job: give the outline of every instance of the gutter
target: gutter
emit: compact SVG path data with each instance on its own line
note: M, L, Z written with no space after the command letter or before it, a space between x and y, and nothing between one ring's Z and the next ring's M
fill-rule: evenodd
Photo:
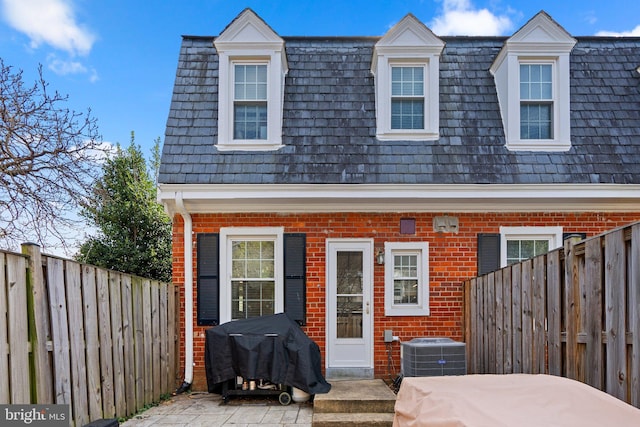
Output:
M193 350L193 268L192 245L192 220L191 216L186 209L183 202L183 193L180 191L175 193L175 199L177 210L184 220L183 234L184 242L184 283L185 305L184 313L185 353L185 364L184 381L182 385L176 390L175 394L180 394L188 390L191 386L193 379L193 365L194 361Z

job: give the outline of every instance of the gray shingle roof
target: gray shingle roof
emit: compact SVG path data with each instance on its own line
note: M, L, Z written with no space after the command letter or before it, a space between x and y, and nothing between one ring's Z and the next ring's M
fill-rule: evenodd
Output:
M164 184L341 184L422 184L601 183L640 184L640 79L636 70L640 63L640 39L580 37L571 54L571 150L563 153L517 152L507 150L494 81L489 69L506 38L442 37L446 44L440 61L440 138L435 141L380 141L376 139L374 79L370 71L373 47L378 38L347 38L284 37L289 68L285 83L283 131L284 148L271 152L216 151L218 63L212 37L183 37L173 95L166 130L159 181Z

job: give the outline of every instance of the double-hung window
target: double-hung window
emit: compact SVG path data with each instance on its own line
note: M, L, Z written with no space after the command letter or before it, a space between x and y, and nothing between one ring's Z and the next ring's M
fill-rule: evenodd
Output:
M424 129L425 125L425 88L424 79L425 73L424 66L391 66L391 129Z
M502 267L523 261L548 252L559 247L562 243L562 227L551 226L551 227L500 227L501 247L501 265Z
M220 254L221 284L220 288L221 314L221 321L236 320L263 316L282 312L284 307L283 293L282 264L283 230L279 228L264 227L230 227L221 229L220 234L221 249Z
M250 64L234 63L234 96L233 107L234 111L233 126L233 130L234 140L267 140L267 135L268 112L267 104L268 100L267 69L267 64Z
M522 140L539 139L553 139L553 107L554 103L553 96L553 68L552 64L528 63L520 63L520 137Z
M429 315L428 247L427 242L386 242L385 247L385 315L389 316L416 315Z
M238 238L231 241L232 250L231 255L231 307L231 320L242 319L274 314L275 306L275 244L274 240Z

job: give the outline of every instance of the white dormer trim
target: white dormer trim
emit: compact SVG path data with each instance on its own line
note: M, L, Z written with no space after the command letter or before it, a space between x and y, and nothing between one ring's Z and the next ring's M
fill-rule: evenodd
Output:
M413 15L408 14L376 43L373 54L371 70L375 78L377 138L381 140L437 140L439 136L439 60L445 43ZM392 129L391 122L391 69L394 66L424 67L424 129Z
M571 147L570 122L570 53L577 41L548 15L542 10L511 37L506 42L494 61L490 69L495 81L506 139L507 148L514 151L568 151ZM522 139L520 132L520 64L552 64L553 95L552 100L552 130L550 139Z
M214 41L219 60L218 93L218 138L216 146L219 151L231 150L258 151L275 150L282 147L282 130L284 87L284 80L288 70L284 41L260 18L250 9L245 9ZM243 64L267 64L267 139L234 139L234 65Z

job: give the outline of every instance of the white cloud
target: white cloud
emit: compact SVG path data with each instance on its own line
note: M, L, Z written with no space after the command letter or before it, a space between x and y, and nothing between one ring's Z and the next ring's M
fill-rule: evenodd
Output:
M17 30L27 35L30 39L32 47L36 48L42 44L47 44L57 49L63 50L72 55L85 55L89 53L95 40L94 34L89 30L76 22L73 6L71 0L1 0L3 17L6 22Z
M475 9L469 0L443 0L443 13L441 16L434 18L429 26L435 34L442 36L445 35L471 35L486 36L501 35L512 28L513 25L510 18L505 15L496 15L486 9Z
M640 37L640 24L630 31L618 32L601 31L596 34L598 36L603 36L624 37Z
M48 58L48 68L57 74L62 75L85 73L88 71L85 66L79 62L70 60L63 60L50 55Z

